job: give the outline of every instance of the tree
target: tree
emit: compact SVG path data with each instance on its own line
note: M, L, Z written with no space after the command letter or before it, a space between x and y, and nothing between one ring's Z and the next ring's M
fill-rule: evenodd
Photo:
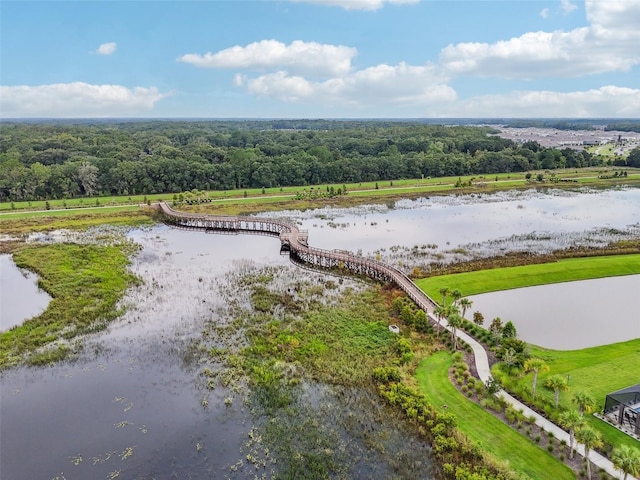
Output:
M91 196L96 193L97 187L97 181L99 173L99 169L95 166L87 162L82 162L77 170L78 179L86 196Z
M498 343L502 337L502 331L503 327L501 319L497 317L493 319L489 329L491 333L494 340Z
M531 358L526 360L524 364L524 368L525 372L533 372L532 387L532 397L535 398L536 396L536 390L538 373L549 371L549 366L542 359L538 358Z
M515 366L518 364L518 356L516 351L512 348L508 348L503 352L502 356L502 360L506 367L510 375Z
M454 345L454 350L457 350L458 342L457 329L462 326L462 318L459 313L454 311L449 315L447 319L448 323L451 328L452 338Z
M502 329L502 337L505 338L516 338L517 336L517 332L516 328L512 322L508 321L504 326Z
M438 321L437 323L438 327L438 331L442 330L441 329L441 322L442 318L446 316L446 314L447 308L443 305L438 305L434 310L434 312Z
M584 391L577 391L573 397L573 401L578 407L579 412L582 417L585 412L590 413L595 406L595 400Z
M574 445L575 433L576 429L583 425L584 421L583 417L575 410L569 410L562 413L559 417L559 422L562 427L568 430L570 438L570 442L569 445L570 449L569 454L569 458L572 459L574 452Z
M483 325L484 321L484 317L482 313L480 311L476 311L473 315L473 321L475 324L480 326Z
M551 376L546 379L545 386L550 389L554 391L555 408L558 408L559 400L559 395L561 390L568 390L568 384L567 380L565 376L556 374Z
M460 290L456 289L454 289L450 292L453 302L453 304L457 304L458 301L462 298L462 294Z
M449 294L450 293L450 289L447 287L443 287L439 289L439 293L441 294L442 298L442 304L441 304L444 308L445 304L446 298Z
M591 479L591 462L589 458L590 450L600 448L604 445L599 432L588 426L581 426L575 433L576 440L584 445L584 456L587 462L587 480Z
M473 301L465 297L466 298L461 298L458 303L459 306L461 310L461 315L464 319L465 317L466 311L472 307Z
M627 166L640 168L640 147L636 147L630 152L626 160Z
M635 476L640 474L640 450L626 445L622 445L614 449L611 460L615 467L623 472L624 474L623 480L627 479L628 474Z

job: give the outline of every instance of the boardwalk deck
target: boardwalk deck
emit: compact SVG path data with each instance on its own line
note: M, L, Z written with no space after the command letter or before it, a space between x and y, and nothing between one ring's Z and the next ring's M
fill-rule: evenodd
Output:
M341 250L327 250L308 246L308 232L299 229L295 224L281 220L256 217L232 216L222 216L181 212L174 210L165 203L160 203L156 206L163 218L164 222L174 227L223 233L243 233L275 236L280 239L283 251L288 251L293 260L314 266L324 268L345 270L356 275L366 276L378 281L393 283L403 290L425 313L432 314L437 304L421 290L401 271L395 267Z

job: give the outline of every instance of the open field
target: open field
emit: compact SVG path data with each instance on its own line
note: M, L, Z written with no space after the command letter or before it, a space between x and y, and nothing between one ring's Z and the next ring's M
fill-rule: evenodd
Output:
M27 202L0 202L0 213L23 211L63 210L77 208L88 208L112 206L134 206L161 201L172 202L180 199L197 198L207 199L205 205L212 205L216 203L231 204L240 204L253 201L262 203L279 202L293 203L288 208L295 208L297 193L314 191L325 194L332 186L334 190L347 188L347 197L374 197L405 194L425 194L451 191L470 192L491 191L497 189L532 187L560 187L568 185L610 185L623 181L627 183L640 182L640 169L613 167L594 168L566 169L550 171L531 171L529 181L525 172L479 176L475 175L415 179L387 180L353 183L344 185L332 184L324 184L312 186L296 186L215 191L191 193L183 192L147 195L111 196L43 200ZM600 175L612 175L616 171L627 171L628 177L617 179L599 179ZM545 179L541 182L536 180L537 174L542 174ZM329 200L343 200L340 196ZM455 186L459 181L463 186ZM562 182L572 180L568 183Z
M9 235L16 235L34 232L51 231L61 229L84 230L88 228L102 225L137 226L153 223L147 211L137 206L131 207L124 206L81 210L65 210L41 212L21 212L14 215L10 214L0 215L0 234Z
M623 255L563 259L556 262L485 270L425 278L416 280L416 284L436 301L440 297L439 288L446 287L460 290L465 296L523 287L624 275L640 274L640 255Z
M472 440L481 445L497 459L503 462L507 462L516 470L526 474L533 479L565 479L575 478L573 472L556 458L473 402L462 395L452 384L448 376L448 371L453 362L451 354L444 352L438 352L420 362L416 374L420 392L434 405L446 405L447 411L453 413L458 421L458 428Z

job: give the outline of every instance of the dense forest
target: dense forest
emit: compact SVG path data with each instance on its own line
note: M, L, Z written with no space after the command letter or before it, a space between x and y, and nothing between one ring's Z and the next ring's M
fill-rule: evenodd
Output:
M217 190L356 182L410 178L492 174L502 172L519 172L537 169L577 168L597 165L602 161L583 151L544 148L535 142L518 143L498 137L490 127L430 125L418 122L302 120L284 120L250 121L183 121L3 122L0 127L0 202L113 194L124 195L179 192L191 190Z

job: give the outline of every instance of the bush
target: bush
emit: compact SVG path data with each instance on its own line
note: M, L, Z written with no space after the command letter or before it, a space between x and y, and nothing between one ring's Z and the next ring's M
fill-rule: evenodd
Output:
M373 370L373 376L376 381L380 383L387 384L393 382L401 382L401 373L397 368L393 367L378 367Z

